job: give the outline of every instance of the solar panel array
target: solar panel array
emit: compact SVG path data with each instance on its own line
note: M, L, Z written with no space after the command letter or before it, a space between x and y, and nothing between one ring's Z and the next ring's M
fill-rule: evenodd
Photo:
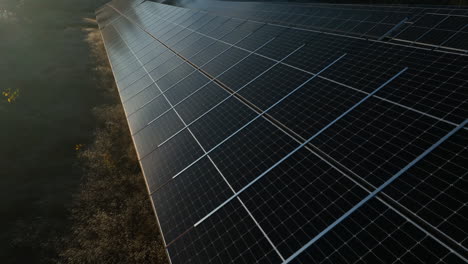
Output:
M97 17L139 159L170 259L175 263L466 263L468 259L467 200L467 140L468 14L466 9L422 7L244 3L213 3L206 6L186 8L155 3L155 2L112 1L96 11Z
M305 4L255 3L223 2L205 1L188 2L189 7L210 11L222 15L231 15L257 21L315 30L368 38L379 39L389 38L393 41L410 45L466 52L467 48L466 42L468 38L468 24L466 23L467 9L459 8L454 8L450 6L388 6L378 5L374 6L356 5Z

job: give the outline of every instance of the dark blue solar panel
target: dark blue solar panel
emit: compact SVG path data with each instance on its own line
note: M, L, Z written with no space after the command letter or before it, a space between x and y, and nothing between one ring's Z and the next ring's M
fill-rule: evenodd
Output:
M298 48L302 45L310 42L317 38L319 34L314 32L306 31L295 29L286 29L270 43L265 46L258 51L258 53L277 60L280 60Z
M299 145L280 130L268 122L262 119L257 119L214 150L211 155L220 170L236 191L240 190L257 176Z
M238 201L229 204L209 220L192 229L183 236L168 246L169 253L172 263L222 263L226 261L236 263L280 263L281 260L272 248L261 232Z
M232 47L227 50L200 68L212 76L215 77L223 73L227 70L232 67L250 54L248 52L235 47Z
M202 36L197 40L197 41L191 44L179 53L184 57L189 58L195 56L200 52L204 50L207 47L214 44L216 41L208 37Z
M137 94L123 103L127 116L131 115L152 99L161 94L160 90L159 90L155 84L153 84L141 90L142 91Z
M181 62L181 64L163 76L157 80L156 81L156 82L161 89L162 91L166 91L172 87L177 83L183 80L184 77L191 73L195 70L193 66L185 62Z
M203 65L222 53L230 47L229 45L219 42L215 42L205 48L202 52L198 53L192 57L190 59L192 63L199 67L203 66Z
M231 89L236 91L243 87L263 72L267 70L274 65L274 62L265 58L252 54L237 64L228 71L223 73L222 75L217 78L220 81L225 85Z
M170 104L167 101L163 96L156 96L146 103L142 108L138 110L128 117L128 122L131 131L133 135L147 125L150 121L164 113L170 108Z
M213 148L227 137L235 132L257 116L257 114L247 106L235 98L229 97L224 100L217 106L207 112L202 116L196 119L190 127L191 130L200 142L204 148L208 150Z
M319 136L313 143L333 158L372 184L377 186L381 184L442 137L453 127L447 124L378 99L371 98Z
M304 138L309 138L354 105L366 95L356 91L352 90L329 81L318 78L316 78L306 84L268 112L277 120L293 130Z
M466 66L467 12L464 8L272 3L242 3L236 2L184 3L193 8L183 8L147 1L131 4L114 1L98 10L97 16L143 172L147 181L171 261L175 263L457 263L466 262L466 160L468 103Z
M227 184L210 161L206 156L189 169L185 171L176 178L167 183L164 187L152 194L156 209L161 212L158 216L165 239L169 243L188 230L199 220L230 196L232 192Z
M203 155L202 149L188 131L183 131L164 144L160 147L156 147L151 152L147 152L145 156L141 158L142 168L149 185L151 192L161 187L169 181L181 171L197 159ZM156 133L152 133L149 135L153 135Z
M193 93L204 87L210 81L208 78L198 71L193 71L191 74L187 75L182 79L176 83L171 87L169 87L165 93L167 97L172 104L177 104L189 96Z
M392 184L384 191L390 196L433 225L439 228L451 237L466 247L468 242L466 240L467 234L464 224L467 213L466 200L467 196L466 191L466 179L468 171L468 157L466 141L468 138L467 130L463 129L450 138L436 150Z
M120 91L120 94L123 101L125 101L131 98L149 86L153 83L153 79L148 75L146 75L134 82Z
M199 90L195 92L189 97L185 100L181 102L175 107L184 121L188 124L217 104L222 100L226 98L229 94L223 89L217 85L211 82L209 83Z
M141 129L135 133L133 137L134 139L135 145L139 154L140 158L144 157L152 151L157 149L159 144L161 144L172 136L178 131L182 129L184 126L177 115L174 110L169 110L162 114L156 119L150 121Z
M263 177L250 188L244 192L240 196L248 208L253 208L251 212L284 256L291 255L343 214L364 198L367 193L361 188L332 167L306 149L302 149Z
M239 91L239 94L263 110L265 110L285 96L293 90L307 82L312 76L311 74L296 70L296 69L281 64L274 67Z
M294 263L338 263L342 262L359 263L380 263L384 262L399 263L463 263L459 258L422 231L417 228L397 213L390 209L379 201L373 200L356 212L330 232L311 246L302 254L298 256Z

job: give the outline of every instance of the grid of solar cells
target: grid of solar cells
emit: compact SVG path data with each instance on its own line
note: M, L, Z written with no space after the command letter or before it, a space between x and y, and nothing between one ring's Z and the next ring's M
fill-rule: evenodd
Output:
M283 255L290 256L344 213L365 197L366 193L362 188L306 149L301 149L262 178L254 185L240 195L249 208L253 208L252 213L264 228ZM311 180L310 175L315 175Z
M174 110L171 109L157 118L153 120L147 125L133 135L135 145L137 150L140 155L140 159L144 157L152 151L169 138L173 137L174 133L180 130L184 127L183 123L179 120L177 115Z
M304 138L309 138L355 104L365 96L361 93L353 90L347 89L335 83L318 78L310 82L306 83L304 87L290 96L273 108L269 113L274 118L282 123Z
M180 114L182 118L186 123L190 123L201 115L209 110L223 100L229 96L229 93L217 85L210 82L201 89L193 94L185 100L175 107L175 108Z
M257 116L255 112L236 99L231 97L220 103L220 105L214 108L193 122L190 126L193 132L205 149L212 149L230 135L231 135Z
M148 87L147 87L140 92L135 95L131 98L124 102L125 107L127 111L127 117L128 117L137 111L145 105L150 102L150 100L160 95L161 94L159 90L160 89L157 89L156 85L153 84Z
M384 10L363 8L357 9L347 8L343 6L321 5L280 4L258 3L251 3L247 4L238 2L212 2L208 3L187 3L188 6L202 9L219 14L253 20L261 22L277 24L316 30L321 31L333 32L366 37L378 38L393 28L406 17L411 14L409 9L394 10L390 9Z
M466 220L466 212L467 208L466 201L466 178L468 171L468 160L466 140L468 136L466 129L460 131L448 140L424 160L392 184L385 192L393 198L443 231L458 242L467 247L467 230L463 228L463 224Z
M466 152L464 98L466 58L459 55L372 41L217 16L204 12L145 2L127 9L111 3L99 11L107 25L101 28L143 171L157 211L172 263L263 262L323 262L317 254L311 252L321 243L319 250L332 249L324 254L324 261L356 255L362 260L387 259L391 261L437 259L441 262L464 261L463 252L466 234L463 224L466 197L457 185L464 183L466 171L458 157ZM385 191L395 202L377 210L383 215L390 211L407 222L395 221L394 226L414 241L405 253L387 248L386 243L394 243L393 229L382 228L393 240L378 237L384 247L371 247L354 255L349 250L355 246L343 236L330 245L329 236L342 235L337 230L349 228L348 223L372 210L381 189L398 177ZM437 201L418 198L426 194L434 178L421 176L420 167L435 174L460 169L445 184L435 188L442 193ZM323 16L317 23L331 27L330 18L338 8L320 8ZM421 189L405 189L406 179L419 175ZM435 156L438 152L419 158L434 146L437 151L445 151L443 164ZM435 239L431 234L456 239L460 246ZM368 230L368 224L353 237L375 234L375 228ZM348 11L338 11L339 17L352 21ZM428 80L419 86L409 83L422 77ZM364 220L374 222L383 218L371 215ZM416 199L424 209L410 207ZM412 220L431 222L429 228ZM431 218L439 208L445 208L438 217ZM437 250L431 255L425 256L424 250ZM398 209L408 205L411 213ZM399 194L393 186L404 186ZM461 130L451 136L454 126ZM426 236L413 233L411 227ZM351 15L358 17L368 11ZM344 172L335 165L346 168Z
M221 212L184 235L168 246L169 254L173 263L221 263L225 262L244 263L281 263L281 260L271 247L268 242L247 213L243 209L237 200L223 208Z
M220 177L218 171L206 157L194 166L185 172L152 195L158 215L162 230L166 241L170 242L174 240L181 234L192 227L194 223L203 217L231 195L231 191L225 181Z
M178 134L165 144L160 147L156 148L141 159L142 168L149 185L151 191L161 187L172 179L176 175L203 155L203 151L187 130L185 130Z
M409 71L404 74L401 79L385 88L380 96L391 101L413 108L430 115L436 116L450 122L459 123L463 121L467 115L466 108L465 93L462 88L466 85L466 68L468 60L466 56L461 56L445 53L440 53L400 46L391 46L387 47L382 43L373 43L369 46L356 39L356 44L362 48L357 52L352 52L332 69L326 72L324 76L366 92L396 73L399 69L397 65L403 64L409 66ZM340 37L333 40L339 42Z
M417 156L450 131L452 126L439 121L377 99L371 98L319 136L314 144L336 160L375 186L380 185L406 165Z
M297 258L295 263L340 263L342 262L353 263L465 263L463 260L442 246L434 239L427 234L417 228L403 217L380 202L376 200L372 200L361 209L348 218L316 243L310 247L301 255Z
M132 131L132 135L136 134L142 129L146 127L150 121L164 114L169 110L170 106L163 96L158 96L153 100L149 102L142 108L135 112L130 116L128 118L129 125Z
M455 50L466 52L467 48L466 44L468 40L468 27L467 23L468 15L466 9L449 6L386 6L380 5L379 7L362 5L297 4L265 3L248 4L239 2L221 2L207 3L198 2L186 4L190 7L205 10L224 15L289 26L348 35L354 35L379 39L390 37L392 41L408 43L415 45L429 46L433 48Z
M231 47L231 48L211 61L207 63L203 66L201 68L206 72L212 76L217 76L221 74L227 70L238 62L242 60L250 54L248 52L235 47Z
M436 13L424 12L424 14L418 17L412 24L408 24L397 34L393 38L394 41L406 42L439 48L446 48L458 50L466 52L468 48L467 48L466 44L468 41L468 12L451 14L452 10L446 13Z

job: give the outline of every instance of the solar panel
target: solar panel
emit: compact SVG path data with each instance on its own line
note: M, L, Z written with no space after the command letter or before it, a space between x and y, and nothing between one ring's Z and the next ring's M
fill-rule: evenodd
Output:
M394 36L394 41L407 42L414 44L419 44L424 46L439 47L443 47L449 49L464 51L466 52L467 46L462 44L468 42L467 34L468 14L466 11L459 14L452 14L449 12L445 14L426 12L419 16L417 20L412 24L405 27L399 34Z
M324 31L351 34L349 35L377 38L390 30L412 13L407 9L398 10L386 8L379 9L366 7L355 8L345 5L324 5L296 4L273 3L269 4L263 3L215 2L197 2L193 3L187 3L188 7L205 10L218 14L238 17L272 24L276 24L294 27L305 28L320 31Z
M463 201L466 201L465 183L467 172L467 151L465 141L467 137L467 130L461 130L451 137L429 156L414 167L390 186L385 192L391 197L418 215L443 231L456 241L466 247L466 240L467 234L460 224L463 222L465 206Z
M386 6L229 2L191 3L185 8L151 2L111 1L96 12L98 21L138 156L171 263L424 263L468 263L466 218L467 132L467 94L466 9L450 7L437 8L429 6Z

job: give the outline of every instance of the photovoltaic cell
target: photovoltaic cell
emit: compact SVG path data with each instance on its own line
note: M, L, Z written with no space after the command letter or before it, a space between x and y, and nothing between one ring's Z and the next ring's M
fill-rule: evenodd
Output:
M196 30L198 32L202 34L208 34L214 30L222 26L226 26L231 24L232 23L236 24L236 22L231 22L230 18L228 17L222 17L216 16L213 20L209 21L211 22L204 25L204 26ZM224 24L229 21L230 22L226 24L228 25L224 25Z
M145 53L140 56L138 56L140 60L144 65L157 57L163 53L166 49L165 47L161 46L157 46L153 44L148 45L148 46L150 50L151 49L149 52ZM146 52L146 49L148 48L143 48L142 52Z
M387 6L281 3L199 2L183 3L193 8L184 8L150 2L115 0L97 10L96 15L144 175L146 179L172 263L434 263L466 263L466 155L468 103L466 69L467 12L465 8L418 6Z
M250 55L244 60L237 64L228 71L223 74L217 78L219 80L228 87L236 91L238 90L248 83L260 74L265 71L269 68L274 65L274 62L268 59L253 54Z
M240 20L230 19L229 20L219 23L217 27L210 26L206 26L207 29L203 28L199 31L200 33L205 34L210 37L213 38L218 39L224 36L234 30L238 27L244 22Z
M467 25L468 21L468 16L464 15L439 14L433 13L424 13L413 23L407 26L400 32L394 36L394 41L401 41L410 42L423 45L432 45L438 47L449 48L447 49L453 48L467 51L467 46L459 46L454 42L448 41L446 40L460 38L466 40L466 36L463 32L463 27Z
M313 73L317 72L333 61L338 57L346 53L348 53L358 48L361 49L370 44L361 41L353 39L345 41L342 40L341 37L324 35L316 36L313 41L309 43L286 59L284 61L285 63Z
M192 29L193 30L197 30L209 22L213 22L211 21L216 17L208 14L203 15L200 19L188 26L188 28Z
M276 66L239 91L239 94L263 110L266 109L285 96L290 92L310 79L312 75L281 64Z
M203 153L200 147L188 131L183 131L177 135L160 147L156 148L141 159L141 163L151 191L161 187L169 181L178 173L202 155Z
M217 104L229 95L226 91L217 85L211 82L206 85L202 88L194 93L188 98L179 104L175 107L184 121L188 124Z
M437 54L424 57L415 65L401 79L382 90L381 96L403 105L411 107L420 111L457 124L463 122L468 115L468 95L466 91L467 80L466 66L468 62L467 57L462 56L458 57L451 54Z
M310 247L301 255L297 258L295 263L335 263L346 262L355 263L359 262L364 263L379 263L383 262L398 263L463 263L459 258L438 243L433 239L397 214L378 201L372 200L361 209L356 212L317 242Z
M229 197L232 193L229 187L209 160L205 157L189 169L170 182L163 188L152 195L156 209L162 211L158 216L165 239L169 243L188 230L200 219Z
M262 119L258 119L239 132L212 152L212 158L228 181L237 192L261 173L270 167L288 153L299 145L280 130L268 122Z
M308 138L312 136L355 104L365 96L361 93L355 91L326 80L316 78L305 84L302 88L298 90L268 112L273 117L280 122L284 124L303 137Z
M154 83L151 85L143 89L137 94L128 100L123 103L125 111L126 111L127 117L135 112L139 109L150 100L161 94L159 90Z
M212 39L204 36L201 36L198 40L184 49L185 50L180 51L180 54L184 57L189 58L196 55L199 52L206 48L215 43L215 40Z
M266 175L246 191L241 194L240 198L244 201L248 208L253 208L252 213L259 223L262 226L283 255L290 256L316 235L365 197L367 193L354 183L329 165L307 150L302 149Z
M237 27L231 32L225 35L221 38L222 41L228 43L233 44L243 39L249 35L253 32L262 27L262 23L256 23L248 21L241 23L238 27ZM217 37L210 34L210 36L217 38Z
M294 29L286 29L270 43L265 46L258 51L259 54L278 60L280 60L301 46L301 45L306 44L314 40L319 34L314 32L300 30Z
M180 52L182 51L196 42L203 36L198 33L196 33L192 32L190 35L184 38L175 44L174 43L173 49L178 52Z
M249 55L249 52L234 47L232 47L227 50L215 58L211 61L205 64L202 68L203 70L212 76L217 76L219 75Z
M166 140L170 137L175 133L184 127L183 123L182 123L177 115L174 110L169 110L163 114L156 119L152 120L146 125L139 130L135 131L134 138L135 145L140 156L140 159L144 157L152 151L157 149L158 145Z
M173 104L177 104L190 95L203 87L210 81L208 78L198 71L193 71L191 74L187 75L182 79L176 83L165 92L165 94L169 100Z
M169 104L163 96L158 96L153 99L149 99L152 101L147 102L147 104L137 111L132 114L128 119L129 126L132 134L136 133L148 124L152 120L156 117L162 114L170 108Z
M230 97L208 112L195 121L190 127L195 136L200 142L204 148L209 150L213 148L227 137L239 129L257 116L255 112L241 102L237 98Z
M177 27L173 27L169 29L164 33L160 35L158 35L158 39L159 39L166 42L167 41L177 34L183 30L183 28Z
M257 227L248 214L242 207L238 201L229 204L212 218L189 231L179 239L173 242L168 248L172 263L221 263L227 261L238 263L280 263L281 260L268 243L261 232Z
M156 82L163 92L169 89L177 83L181 81L185 77L195 71L194 67L186 62L182 62L182 63L172 70L157 80Z
M143 89L151 85L153 82L152 78L148 75L145 75L145 76L134 82L130 85L121 90L120 89L120 94L124 102L125 101L134 96Z
M395 26L406 16L411 14L411 10L401 10L399 13L394 10L370 9L363 8L354 10L353 6L342 6L326 5L322 4L318 5L307 5L276 3L266 3L256 4L236 2L237 3L188 3L187 5L194 8L203 9L218 14L232 16L262 22L302 28L314 30L320 30L353 35L363 35L367 37L378 38L380 33Z
M447 46L452 47L458 49L466 49L466 43L468 40L468 32L460 32L454 35L453 35L444 42L441 44L445 44ZM468 27L465 28L468 29Z
M121 80L120 79L117 83L119 87L123 90L127 88L132 84L138 80L142 78L146 75L147 75L146 71L145 71L141 68L128 74Z
M152 71L168 60L174 57L174 55L170 50L166 49L161 54L153 59L147 63L144 64L145 68L150 72Z
M209 61L229 48L230 46L226 44L218 42L213 42L213 44L209 45L206 49L190 58L191 62L200 67Z
M377 99L371 98L319 136L313 143L337 161L376 186L381 184L446 134L452 126L439 121Z
M152 77L154 80L158 80L174 69L179 65L183 63L184 61L179 57L174 55L163 63L161 64L149 73Z
M207 14L204 12L199 12L191 14L192 12L193 11L189 11L188 14L189 14L187 19L183 18L184 19L179 19L178 21L174 21L182 26L187 27L193 23L197 21Z
M464 70L468 62L467 57L443 53L431 53L426 50L420 50L407 47L393 46L383 49L383 44L375 44L366 48L361 48L361 52L354 52L348 55L322 75L336 81L366 92L370 91L400 70L397 65L408 65L409 69L401 78L384 89L379 95L385 98L435 116L457 123L462 122L467 115L463 106L466 102L467 96L462 90L466 85L466 74Z
M400 62L406 59L403 64L408 65L408 60L410 60L413 52L418 52L413 49L396 46L392 46L386 49L382 49L379 43L366 44L364 41L356 41L355 45L347 48L350 54L344 58L331 69L322 75L326 77L331 77L335 80L363 91L369 92L389 78L401 70ZM358 52L351 52L357 46L361 46ZM425 52L420 52L419 58L423 57ZM335 38L332 43L336 43L339 38ZM349 68L352 63L353 67ZM414 70L411 67L410 71Z
M251 51L255 50L261 46L262 44L279 35L285 30L285 28L269 25L264 25L254 32L246 37L236 45L240 47Z
M468 247L466 239L468 233L464 227L467 209L465 202L467 198L466 187L466 178L468 170L467 149L466 141L468 138L468 133L466 129L462 129L448 140L436 150L392 184L384 191L386 193L422 218L443 231L458 242Z

